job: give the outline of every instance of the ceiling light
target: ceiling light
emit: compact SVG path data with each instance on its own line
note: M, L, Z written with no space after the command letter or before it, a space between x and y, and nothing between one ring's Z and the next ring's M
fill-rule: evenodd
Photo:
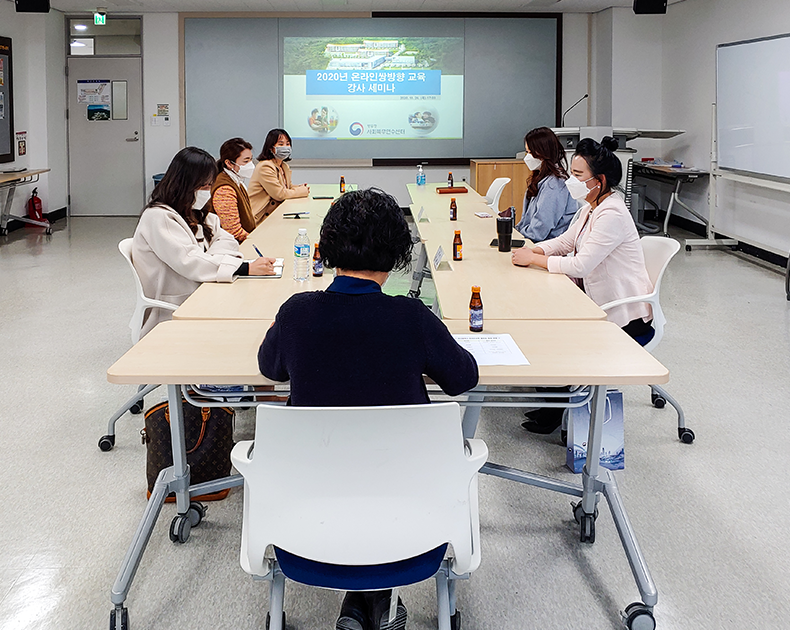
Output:
M76 24L75 26L74 24L74 29L80 31L84 31L88 29L87 25L81 24Z

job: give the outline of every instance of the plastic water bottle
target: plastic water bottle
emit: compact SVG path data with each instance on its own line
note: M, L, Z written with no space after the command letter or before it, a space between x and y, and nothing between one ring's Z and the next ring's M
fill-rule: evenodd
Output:
M294 242L294 280L303 281L307 280L309 276L311 263L310 254L310 242L306 228L299 228L297 237Z
M426 175L423 169L422 164L419 164L417 168L416 183L419 186L424 186L426 183Z

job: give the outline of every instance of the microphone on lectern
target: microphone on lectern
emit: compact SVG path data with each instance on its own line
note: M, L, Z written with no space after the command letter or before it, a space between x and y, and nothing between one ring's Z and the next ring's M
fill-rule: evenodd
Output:
M586 94L577 101L563 113L561 120L561 127L565 127L565 116L574 108L581 102L589 97L589 94Z

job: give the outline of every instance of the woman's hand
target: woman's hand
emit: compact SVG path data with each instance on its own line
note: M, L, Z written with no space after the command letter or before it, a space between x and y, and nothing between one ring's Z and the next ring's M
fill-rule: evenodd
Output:
M534 263L537 252L526 246L525 246L512 252L512 263L517 266L528 266Z
M260 276L275 275L274 264L276 259L267 257L259 257L249 263L249 275L256 276Z
M298 192L300 196L308 196L310 192L310 188L307 184L303 184L298 186L293 189Z

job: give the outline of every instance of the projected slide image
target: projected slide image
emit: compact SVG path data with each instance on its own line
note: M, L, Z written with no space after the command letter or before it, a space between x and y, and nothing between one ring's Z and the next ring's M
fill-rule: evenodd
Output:
M451 37L419 38L347 37L285 37L284 42L283 110L285 126L293 137L319 139L403 139L426 138L454 139L463 138L463 38Z

